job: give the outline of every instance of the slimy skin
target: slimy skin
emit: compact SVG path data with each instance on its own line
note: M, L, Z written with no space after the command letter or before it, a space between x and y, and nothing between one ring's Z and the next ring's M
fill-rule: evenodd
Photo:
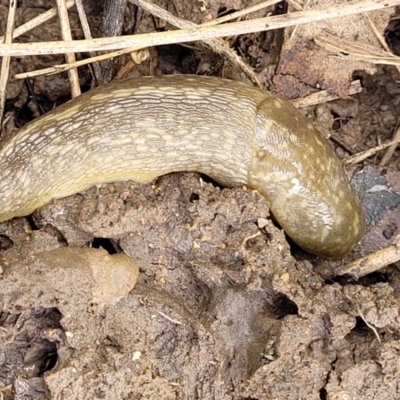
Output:
M299 246L312 253L326 257L341 257L353 249L365 231L365 218L360 203L345 175L340 161L326 140L296 108L272 94L243 83L210 77L176 75L157 78L152 77L119 81L88 92L24 126L17 134L0 144L0 221L27 215L52 200L80 192L95 184L130 179L142 183L147 183L164 174L180 171L196 171L206 174L222 185L229 187L246 186L258 190L269 202L272 214L286 232Z

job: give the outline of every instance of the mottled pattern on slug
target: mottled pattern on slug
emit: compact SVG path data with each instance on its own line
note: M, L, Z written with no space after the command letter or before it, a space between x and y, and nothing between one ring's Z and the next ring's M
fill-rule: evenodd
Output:
M342 256L351 250L365 232L365 217L359 201L346 177L340 160L320 132L293 107L272 95L267 94L264 101L259 105L253 157L249 172L249 184L253 187L257 187L269 202L272 212L290 237L302 247L313 253L331 257Z
M329 257L342 256L353 248L363 234L365 227L364 217L360 204L345 176L340 162L327 142L305 117L289 104L269 93L242 83L209 77L169 76L170 77L133 79L117 82L91 91L69 102L22 128L13 138L2 143L0 149L0 221L28 214L52 200L79 192L97 183L129 179L144 183L166 173L177 171L198 171L208 175L225 186L247 185L260 191L270 203L272 213L284 229L300 246L313 253Z

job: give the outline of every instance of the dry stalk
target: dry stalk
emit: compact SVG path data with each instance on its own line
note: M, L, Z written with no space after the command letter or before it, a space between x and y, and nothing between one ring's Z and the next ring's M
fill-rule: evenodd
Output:
M361 277L383 268L400 260L400 241L398 236L395 244L387 247L365 257L359 259L347 265L340 268L335 271L336 275L348 275L352 276L357 279Z
M213 39L235 35L245 34L283 28L297 25L356 14L391 7L399 4L399 0L368 0L364 1L355 1L330 7L324 10L313 10L301 11L285 15L281 15L231 23L215 26L207 26L182 30L115 37L101 38L86 40L79 40L68 42L57 41L51 42L0 44L0 53L4 56L15 56L57 54L69 52L79 52L102 51L121 49L128 47L139 49L153 46Z
M64 0L56 0L59 16L62 37L64 41L72 41L72 35L69 21L68 12ZM79 81L78 72L76 68L73 68L68 71L68 73L71 86L71 95L73 98L79 96L81 93ZM75 55L72 51L71 53L65 53L66 62L70 64L76 62Z
M397 147L400 141L400 137L387 143L380 145L374 147L365 151L358 153L354 155L343 158L342 161L345 164L349 164L351 165L359 163L372 156L377 153L377 152L389 147L393 146Z
M327 90L322 90L307 96L303 98L291 101L291 103L297 107L297 108L301 108L314 105L323 103L341 98L336 95L331 93ZM362 92L362 87L360 82L361 81L357 80L352 82L348 91L348 95L351 95Z
M85 39L92 39L91 31L82 2L82 0L76 0L76 6ZM102 82L102 76L100 67L99 62L91 60L94 74L95 77L97 82ZM96 53L94 52L90 52L90 54L91 58L92 58L96 57Z
M327 32L324 32L324 36L320 35L315 37L315 42L329 51L335 53L338 57L343 59L361 61L379 64L396 65L400 65L400 57L396 56L391 53L370 45L356 42L346 39L338 37Z
M387 150L381 160L379 165L382 166L386 165L389 160L392 156L397 147L399 142L400 142L400 126L398 125L393 136L392 141L393 142Z
M212 26L227 22L245 16L249 14L271 6L280 2L280 0L269 0L249 7L243 10L238 11L234 13L226 15L226 16L215 19L201 24L201 26Z
M18 37L49 20L54 17L58 15L57 8L53 8L39 15L26 23L16 28L13 33L13 39ZM75 0L66 0L65 5L67 9L71 8L75 4ZM4 36L0 36L0 44L4 42Z
M120 55L129 54L134 52L134 61L137 65L142 62L148 58L149 54L147 50L143 50L135 51L129 48L127 49L119 50L77 61L72 64L61 64L39 70L24 73L16 74L14 77L17 79L24 79L29 77L33 77L41 75L52 75L67 71L72 68L76 68L82 66L90 64L97 64L97 62L120 56Z
M1 131L3 115L4 115L4 110L6 94L6 87L8 79L9 74L9 70L11 58L9 56L5 56L2 60L0 72L0 131ZM14 1L10 1L10 5L7 20L5 40L7 44L12 44L13 33L15 21L15 16L17 4L17 0L12 0Z
M255 84L261 88L262 85L257 76L251 67L232 49L229 46L223 39L212 39L203 41L214 50L213 51L219 54L223 54L235 65L239 66ZM140 7L151 14L163 19L173 25L183 29L195 29L199 27L199 25L189 21L184 20L155 5L156 4L149 3L143 0L128 0L132 3Z

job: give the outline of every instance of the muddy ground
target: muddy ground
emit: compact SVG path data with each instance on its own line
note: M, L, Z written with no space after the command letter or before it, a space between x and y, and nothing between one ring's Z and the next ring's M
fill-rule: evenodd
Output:
M56 200L26 218L20 218L0 224L0 309L0 393L3 399L189 399L245 400L268 399L309 400L400 399L400 347L399 332L400 272L396 263L358 280L335 276L335 269L349 261L393 243L400 225L398 158L396 153L387 168L377 168L378 157L348 169L368 212L369 232L354 252L342 261L328 261L305 254L286 238L283 231L271 220L268 205L261 195L245 188L225 189L197 173L169 174L148 185L124 182L98 186L71 197ZM364 90L359 96L306 110L318 123L343 138L349 130L357 152L375 144L376 137L388 141L399 117L398 71L385 66L372 76L360 71L354 75L362 79ZM150 60L135 69L133 74L199 73L243 79L243 74L224 59L199 45L172 46L153 49ZM11 80L8 90L9 129L20 126L68 97L67 75L57 75L24 83ZM282 37L280 32L251 35L233 39L231 44L245 57L270 89ZM130 34L169 28L131 6L126 9L124 31ZM63 62L63 56L13 58L11 71L30 70ZM157 2L171 11L179 8L183 17L200 24L203 17L196 2ZM22 1L18 16L20 24L53 5L51 1ZM55 20L19 40L54 40L60 32ZM245 1L208 1L210 16L248 6ZM102 16L98 3L85 2L94 36L101 36ZM0 18L2 32L9 2L1 1ZM90 70L80 70L82 85L90 85ZM74 11L70 12L75 36L81 35ZM338 146L341 157L347 153Z

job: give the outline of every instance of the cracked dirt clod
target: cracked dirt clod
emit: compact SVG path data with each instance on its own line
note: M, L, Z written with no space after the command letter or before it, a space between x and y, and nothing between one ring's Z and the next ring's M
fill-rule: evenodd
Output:
M39 210L35 216L36 223L46 229L27 233L19 219L5 226L14 244L27 235L30 258L18 244L2 252L2 311L11 315L39 308L56 309L61 315L59 331L50 336L57 349L58 364L43 375L52 399L73 398L91 399L99 396L106 399L122 398L205 399L283 398L293 400L300 398L319 399L321 390L328 388L328 399L333 398L338 389L366 399L364 389L351 383L359 373L366 373L365 365L386 364L388 372L373 372L373 379L397 381L397 375L392 376L390 345L381 346L374 333L362 320L376 326L378 334L390 342L397 342L394 333L398 328L397 301L387 282L370 286L326 284L307 261L297 262L291 256L282 231L275 227L269 218L266 201L256 192L239 189L220 189L204 181L198 173L183 173L164 176L150 186L124 182L91 189L79 195L56 201ZM140 268L138 284L132 290L126 289L119 301L96 301L96 285L85 257L67 257L61 261L50 255L82 251L99 254L98 259L114 259L103 250L64 248L69 239L82 245L93 238L107 238L115 249L123 249ZM396 388L393 384L385 392L389 398L397 398ZM75 259L74 268L61 268ZM337 380L344 376L339 389ZM33 376L26 381L33 385Z

